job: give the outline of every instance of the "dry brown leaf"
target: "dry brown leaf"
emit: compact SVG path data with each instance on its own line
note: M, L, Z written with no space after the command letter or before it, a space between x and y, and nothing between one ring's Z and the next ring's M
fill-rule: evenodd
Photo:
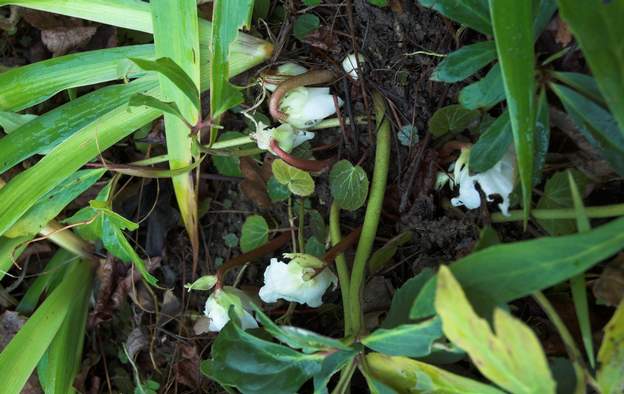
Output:
M572 35L570 31L568 26L561 18L557 17L556 21L557 25L555 36L555 41L560 44L564 47L568 46L572 40Z
M618 306L623 299L624 301L624 253L621 253L607 264L599 278L594 284L593 289L594 295L599 299L604 301L608 305L614 307Z

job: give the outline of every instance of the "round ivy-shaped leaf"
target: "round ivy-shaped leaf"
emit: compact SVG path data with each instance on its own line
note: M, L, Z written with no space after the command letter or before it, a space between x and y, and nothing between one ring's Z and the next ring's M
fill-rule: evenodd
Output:
M470 127L480 119L480 112L476 110L470 110L465 108L461 105L449 105L451 106L444 107L435 112L428 122L429 130L434 137L439 137L449 132L453 133L462 131L465 129Z
M353 166L348 160L341 160L333 166L330 175L330 188L332 196L340 208L351 211L358 209L363 205L367 197L369 186L369 182L366 172L359 166Z
M240 240L240 248L243 253L250 251L259 247L268 242L269 227L265 219L259 215L252 215L247 217L243 225Z
M271 176L267 182L267 193L270 198L272 202L278 202L287 200L291 194L287 186L281 183L276 180L275 176Z
M320 25L320 19L316 15L312 14L303 14L296 19L294 23L293 29L293 33L295 37L301 41L303 41L307 35L314 31L318 29Z
M282 160L278 159L273 162L272 167L273 174L276 180L280 183L287 186L292 193L299 196L306 196L311 195L314 191L314 182L310 174L291 166Z
M237 235L233 233L229 233L225 235L224 234L223 239L227 247L230 248L236 247L238 245L239 239Z
M409 124L402 127L397 133L397 137L401 145L406 146L411 146L415 145L419 142L419 138L418 129L413 125Z

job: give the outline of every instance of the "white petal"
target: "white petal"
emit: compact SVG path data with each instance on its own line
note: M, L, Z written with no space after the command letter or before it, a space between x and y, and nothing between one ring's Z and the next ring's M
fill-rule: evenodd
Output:
M357 74L358 66L358 60L360 65L364 64L365 58L360 54L358 54L357 61L355 53L353 53L346 56L342 63L342 66L345 72L351 76L354 80L358 80L358 72Z
M283 76L296 76L304 73L308 71L308 69L298 64L290 62L282 65L277 68L277 74ZM272 92L277 88L277 85L269 83L264 83L264 87L268 90Z
M303 130L296 130L294 136L293 144L293 148L294 148L302 144L306 141L313 139L315 137L315 133Z
M475 186L474 180L471 176L466 176L459 180L459 195L455 198L451 199L452 206L460 206L464 205L469 209L476 209L481 205L481 201L479 193Z
M336 112L333 96L329 92L329 88L324 87L320 88L297 88L287 94L282 100L279 108L288 115L288 122L294 127L300 129L306 129L312 127L325 118L332 115ZM342 106L343 102L339 97L337 105Z
M260 290L259 295L262 300L269 303L275 302L279 299L284 299L288 301L308 304L311 307L319 307L322 303L322 297L327 289L332 283L337 284L337 277L328 269L323 270L320 274L309 280L304 279L305 274L313 273L314 269L305 268L298 264L293 262L286 264L274 258L271 261L264 274L264 280L265 284Z
M216 301L215 293L212 293L206 301L204 313L210 320L208 331L219 332L227 323L230 319L228 315L228 311L220 304Z

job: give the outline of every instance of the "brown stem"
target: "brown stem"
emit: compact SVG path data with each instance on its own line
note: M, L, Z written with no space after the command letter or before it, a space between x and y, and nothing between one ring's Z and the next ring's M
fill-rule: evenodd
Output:
M217 282L215 286L218 289L222 287L223 278L229 270L245 264L250 261L257 259L278 249L288 242L290 238L290 232L285 232L267 243L249 252L242 254L231 259L224 263L216 272Z
M291 155L280 148L278 142L273 138L270 143L271 151L283 160L290 165L294 167L305 171L314 172L320 172L329 167L334 162L334 158L323 160L310 160L298 158Z
M286 122L288 118L287 115L279 110L280 103L285 94L294 89L303 86L327 83L336 79L336 74L328 70L312 70L305 73L288 79L281 83L273 93L271 96L269 103L269 110L272 117L281 122Z
M362 225L353 230L344 238L340 242L334 246L325 254L323 259L326 263L331 264L335 259L338 255L346 251L355 241L359 239L360 234L362 230Z

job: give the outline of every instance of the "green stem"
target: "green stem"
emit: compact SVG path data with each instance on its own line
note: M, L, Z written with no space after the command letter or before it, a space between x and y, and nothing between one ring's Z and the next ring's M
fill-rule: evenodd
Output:
M370 194L366 210L361 236L356 251L351 277L349 296L352 330L353 334L358 335L362 329L362 319L361 300L367 262L370 257L380 218L387 181L390 155L391 138L389 121L385 117L385 106L384 99L379 93L375 92L373 98L378 129L377 133L375 161Z
M323 129L339 127L341 126L339 118L329 118L331 119L326 119L311 127L310 130L319 130ZM363 116L357 116L354 120L357 125L363 125L367 124L367 117ZM345 125L350 125L350 119L345 117L344 122Z
M298 240L300 253L304 253L305 245L304 235L305 215L305 201L304 197L299 199L300 204L298 216Z
M218 149L222 149L235 147L252 143L256 144L254 140L249 136L243 136L239 137L213 143L209 148L214 150Z
M576 219L576 212L574 208L567 209L535 209L531 210L530 216L536 219ZM624 215L624 204L614 204L616 205L611 205L595 207L586 207L585 210L588 218L604 218L615 217ZM519 221L523 220L523 210L513 210L509 212L509 216L505 216L501 213L493 213L491 218L493 223L498 223L515 221Z
M350 273L344 254L341 253L336 256L335 260L341 291L344 319L344 327L345 337L352 335L351 326L349 301ZM339 218L340 209L335 202L331 204L330 215L330 220L329 225L330 237L332 246L335 246L340 243L342 236L340 228L340 216Z

